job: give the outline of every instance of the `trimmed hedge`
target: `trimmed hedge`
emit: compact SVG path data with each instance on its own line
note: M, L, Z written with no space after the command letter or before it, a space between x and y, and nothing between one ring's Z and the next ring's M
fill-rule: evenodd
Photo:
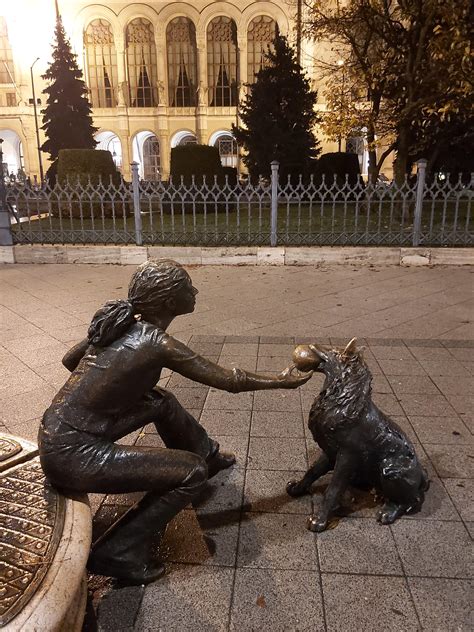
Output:
M121 175L116 167L110 152L106 150L86 149L64 149L59 152L57 175L57 179L59 183L64 184L69 181L70 184L75 184L78 180L83 185L87 185L90 179L91 184L96 185L101 181L106 187L111 183L117 187L121 184Z
M66 215L70 214L75 218L94 218L99 219L103 216L109 218L113 216L119 217L128 216L132 207L130 202L116 196L114 192L121 185L122 177L116 167L110 152L106 150L86 149L64 149L59 152L57 172L57 183L63 186L67 184L74 188L77 183L84 188L90 183L95 188L101 183L106 188L112 185L111 191L104 196L94 192L89 194L88 191L74 193L72 198L66 203L53 202L52 207L53 215L59 214L59 206Z
M238 176L237 170L235 167L231 167L225 166L227 167L222 167L222 179L225 184L225 179L227 176L227 181L229 186L234 186L237 184Z
M339 186L343 186L346 180L346 174L348 177L348 184L353 187L360 181L360 167L358 157L356 153L336 152L323 154L316 162L313 174L320 180L324 174L326 184L331 185L334 181L334 176L336 176L336 181Z
M196 185L202 183L204 175L208 184L213 184L214 176L218 176L220 181L223 177L223 168L221 164L218 148L212 146L195 144L180 146L171 149L171 155L170 174L174 182L178 184L182 176L185 184L191 184L193 174Z

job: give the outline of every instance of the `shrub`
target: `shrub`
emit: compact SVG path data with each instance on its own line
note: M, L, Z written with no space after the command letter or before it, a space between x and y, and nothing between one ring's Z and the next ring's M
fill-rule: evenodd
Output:
M82 217L89 218L93 215L97 220L103 216L109 218L113 216L121 217L130 213L131 203L124 201L122 194L116 195L114 190L120 186L122 178L114 163L110 152L106 150L84 149L64 149L59 152L57 172L57 183L63 187L68 184L74 189L79 183L78 189L70 200L52 204L54 215L61 209L63 214L67 216L71 213L74 218ZM106 189L112 185L110 192L98 193L86 189L89 183L95 188L102 184ZM58 195L60 200L64 200L59 188Z
M225 179L227 175L227 181L229 186L235 186L237 183L238 178L237 169L234 167L222 167L222 182L225 183Z
M215 175L222 179L223 171L217 147L195 144L174 147L171 151L171 158L170 173L175 185L179 183L182 176L185 184L190 184L194 175L195 184L202 184L204 175L207 183L212 185Z
M116 167L110 152L106 150L86 149L64 149L59 151L57 178L59 183L64 184L69 181L70 184L75 184L78 180L85 187L90 180L91 184L98 185L100 181L107 187L111 181L117 188L121 182L121 175Z
M194 144L192 145L179 146L171 150L171 159L170 172L174 186L180 186L182 176L184 186L190 187L194 175L194 182L198 187L202 185L205 177L207 187L213 188L216 175L218 184L221 188L225 183L225 176L228 175L228 182L230 186L237 184L237 172L235 168L227 167L222 167L218 150L216 147ZM185 195L181 206L187 214L194 211L203 212L204 208L209 212L224 212L230 208L229 201L224 194L213 191L212 198L201 192L191 192ZM162 207L165 212L171 212L171 203L165 202Z
M341 188L346 181L346 174L349 186L354 187L360 180L360 167L357 154L343 152L325 153L316 161L314 174L318 180L324 175L326 184L329 186L334 182L334 176L336 176L336 182Z

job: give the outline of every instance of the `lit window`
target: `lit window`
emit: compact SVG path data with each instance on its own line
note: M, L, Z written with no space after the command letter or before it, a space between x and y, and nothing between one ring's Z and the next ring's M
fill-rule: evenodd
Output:
M117 67L117 58L113 35L110 24L106 20L98 19L91 22L84 33L84 40L88 83L93 107L116 107Z
M14 84L14 72L13 59L11 47L8 37L7 27L5 18L0 16L0 84Z
M143 179L149 181L156 181L160 179L160 146L158 138L155 136L150 136L143 142Z
M216 141L214 146L218 148L222 166L225 167L237 167L238 161L238 147L236 142L234 138L229 134L222 134Z
M179 146L195 144L197 144L197 140L195 136L192 134L185 134L179 141Z
M152 24L147 19L139 18L132 21L127 28L127 61L129 85L129 98L131 107L154 107L157 103L157 74L156 49Z
M195 27L190 19L183 17L174 18L168 25L167 30L168 81L169 93L169 103L171 107L196 106L197 77L197 61Z
M207 34L208 80L209 91L208 102L210 106L237 106L237 29L234 21L227 17L221 16L211 21L208 27Z
M265 53L269 50L277 32L277 26L275 21L269 17L265 16L257 16L249 25L248 32L247 53L248 83L254 83L257 72L265 65Z

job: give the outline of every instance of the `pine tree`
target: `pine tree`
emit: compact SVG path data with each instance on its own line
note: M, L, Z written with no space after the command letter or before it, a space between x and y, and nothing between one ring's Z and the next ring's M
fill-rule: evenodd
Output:
M88 90L83 78L82 72L77 65L76 55L72 53L70 42L66 36L61 17L58 12L56 23L52 57L53 59L42 78L48 81L49 85L43 91L47 96L47 104L43 112L43 126L47 139L41 147L42 151L49 153L52 164L47 173L47 179L54 183L57 166L57 158L61 149L93 149L96 145L93 135L98 130L92 125L91 108L87 95Z
M244 147L247 152L243 159L253 180L260 175L269 177L271 170L270 163L276 159L280 164L280 173L297 175L307 173L309 161L320 153L319 143L314 136L313 129L319 119L314 107L318 94L311 90L310 84L297 61L295 53L284 36L277 34L271 49L265 55L265 62L256 76L255 83L248 85L248 93L239 107L240 118L244 126L233 126L233 132L238 144Z

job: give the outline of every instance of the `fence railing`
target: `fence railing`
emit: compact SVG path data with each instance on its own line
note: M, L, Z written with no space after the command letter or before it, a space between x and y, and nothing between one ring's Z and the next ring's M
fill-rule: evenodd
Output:
M281 182L278 163L272 163L271 178L254 183L247 181L173 181L147 182L138 180L138 164L132 163L132 183L122 182L118 187L110 183L71 182L65 185L34 187L19 183L4 189L0 201L0 240L10 239L10 243L86 244L229 245L471 245L473 241L471 216L474 193L474 173L468 182L461 177L455 181L448 176L425 182L426 161L419 161L417 177L409 178L400 186L393 182L370 186L361 181L290 178Z

